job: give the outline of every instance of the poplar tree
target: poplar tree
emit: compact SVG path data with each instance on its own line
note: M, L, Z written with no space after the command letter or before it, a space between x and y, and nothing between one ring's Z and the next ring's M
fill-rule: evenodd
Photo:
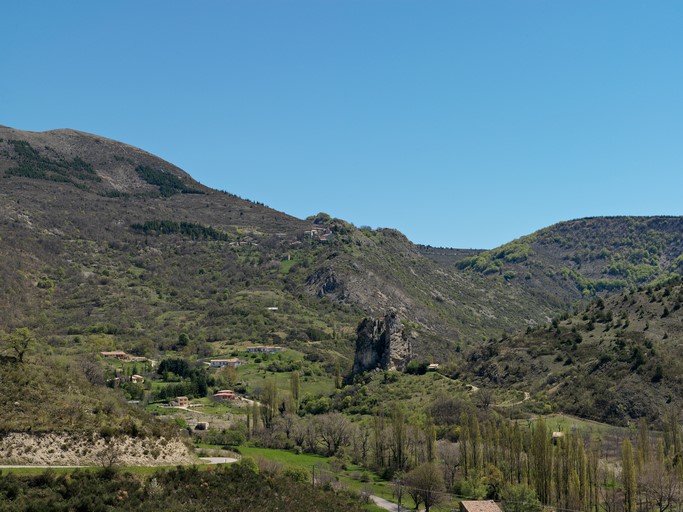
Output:
M425 433L426 445L425 447L426 451L426 456L427 462L431 463L435 462L436 452L436 431L433 420L430 413L428 414L426 419L425 430L424 435Z
M636 510L637 485L636 480L636 470L633 453L632 445L630 439L626 439L622 446L622 481L624 492L624 508L625 512L635 512Z
M636 457L637 468L639 472L642 470L643 466L647 464L650 460L651 455L650 450L650 441L647 421L643 416L638 423L637 452L637 459Z
M290 379L290 390L293 403L294 403L295 411L298 410L300 398L300 376L298 371L292 371Z
M265 429L270 429L272 426L278 412L277 388L275 382L270 380L265 383L261 398L262 404L261 411L261 415Z
M385 460L385 442L384 431L385 429L384 412L378 410L373 419L373 451L375 462L375 466L380 469L384 468Z
M469 419L467 414L463 412L460 417L460 438L459 443L460 443L463 465L463 472L466 479L469 477L471 460L469 439L470 435L469 428Z
M552 449L550 439L550 433L546 425L544 418L540 417L536 423L532 436L530 454L533 485L540 500L544 504L549 504L551 497L552 475L553 462L552 459Z
M397 406L393 408L391 416L392 441L393 467L396 469L404 469L407 461L406 450L405 416L402 408Z

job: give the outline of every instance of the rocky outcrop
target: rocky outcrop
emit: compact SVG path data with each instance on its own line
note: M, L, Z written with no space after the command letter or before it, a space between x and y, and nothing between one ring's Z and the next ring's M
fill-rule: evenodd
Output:
M314 290L315 294L319 297L323 297L327 296L343 302L344 300L348 298L348 293L332 268L325 267L318 270L315 273L308 277L306 284Z
M412 356L412 346L400 319L395 311L391 311L381 319L366 318L362 321L357 330L357 337L354 363L352 373L355 374L374 369L391 370L404 370Z

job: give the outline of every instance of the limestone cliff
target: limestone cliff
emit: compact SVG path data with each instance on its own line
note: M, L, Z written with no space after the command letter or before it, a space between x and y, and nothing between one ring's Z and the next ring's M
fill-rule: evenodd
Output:
M412 355L412 346L399 317L395 311L391 311L381 319L366 318L362 321L357 330L357 337L354 363L352 373L355 374L374 369L393 370L404 370Z

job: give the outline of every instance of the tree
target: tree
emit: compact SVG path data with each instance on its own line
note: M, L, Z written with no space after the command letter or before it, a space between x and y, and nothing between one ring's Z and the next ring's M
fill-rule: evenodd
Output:
M494 394L492 388L479 388L475 396L476 396L477 402L480 407L485 410L489 408L494 402Z
M668 463L655 459L649 461L644 465L640 474L638 485L641 492L645 495L648 505L659 512L665 512L671 509L673 505L681 499L681 480L675 468L671 467Z
M452 489L454 485L458 469L462 462L462 456L460 448L460 443L455 443L445 440L439 440L437 443L437 449L439 457L442 463L445 481L448 489Z
M337 412L333 412L324 414L316 418L316 425L321 439L326 448L326 452L328 456L336 454L339 448L349 443L351 431L351 424L347 417L341 413Z
M392 467L395 469L403 470L407 464L406 442L405 417L403 409L398 405L391 411L391 442L390 446L392 453Z
M300 398L300 376L298 371L292 371L290 379L290 390L292 399L295 407L295 411L298 410Z
M29 347L35 343L35 338L29 329L25 327L14 329L13 333L6 338L9 348L14 352L18 362L23 363L25 353L28 351Z
M551 493L552 459L552 451L550 441L550 432L546 425L544 418L542 416L536 423L532 436L530 455L533 470L532 479L537 495L542 503L546 504L550 503Z
M636 475L636 470L631 441L627 437L622 446L622 481L624 492L624 508L625 512L635 512L636 508L636 494L637 490Z
M426 512L429 512L430 508L443 502L446 498L445 489L442 472L435 463L424 463L406 474L405 481L408 492L416 503L416 510L419 505L419 502L424 503Z
M277 387L273 380L268 380L265 384L261 394L261 415L264 427L269 430L272 427L274 420L277 416L278 412Z
M503 493L503 503L505 512L541 512L543 507L534 490L525 485L522 484L518 485L512 485L506 488Z

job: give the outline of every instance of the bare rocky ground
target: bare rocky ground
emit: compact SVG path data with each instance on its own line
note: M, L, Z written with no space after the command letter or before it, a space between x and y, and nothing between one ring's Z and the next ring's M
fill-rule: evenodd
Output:
M117 437L106 440L98 436L89 436L64 433L53 433L38 435L23 433L10 433L0 438L0 465L71 466L81 465L86 466L96 465L105 466L117 465L130 466L159 466L189 464L196 463L197 459L189 448L179 439Z

